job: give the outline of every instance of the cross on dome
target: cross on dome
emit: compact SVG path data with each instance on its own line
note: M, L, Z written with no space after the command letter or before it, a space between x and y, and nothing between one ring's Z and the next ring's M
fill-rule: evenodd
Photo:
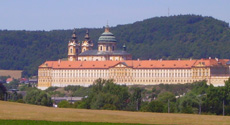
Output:
M105 28L105 32L110 32L109 29L109 25L107 24Z

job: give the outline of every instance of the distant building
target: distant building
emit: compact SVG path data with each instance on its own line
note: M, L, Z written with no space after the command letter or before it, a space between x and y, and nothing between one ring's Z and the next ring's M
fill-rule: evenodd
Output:
M55 104L57 104L61 101L65 100L71 103L73 103L77 101L81 101L83 97L51 97L51 98Z
M92 85L95 80L99 78L108 79L113 79L117 84L136 85L153 85L162 83L169 84L175 84L180 83L182 84L196 82L194 81L207 80L207 84L212 84L216 86L224 85L224 81L228 79L230 75L230 63L229 59L213 59L183 60L132 60L132 56L126 50L126 46L124 45L122 50L116 50L116 40L113 34L109 30L108 26L107 26L104 33L99 37L98 44L98 50L92 50L93 43L89 39L89 34L87 30L85 40L81 43L77 42L77 38L75 32L73 33L72 38L68 45L68 61L64 61L60 60L56 61L47 61L40 65L38 69L38 88L45 89L52 86L64 87L70 85L76 85L87 86Z
M29 78L28 83L33 87L37 87L38 81L38 79L36 78Z
M6 81L6 83L9 83L13 81L13 78L7 78Z
M20 78L19 81L21 83L28 84L29 82L30 81L26 78Z

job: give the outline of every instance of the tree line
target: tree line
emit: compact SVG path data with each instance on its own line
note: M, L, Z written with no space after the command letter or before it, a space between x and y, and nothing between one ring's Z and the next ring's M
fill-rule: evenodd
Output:
M212 86L214 85L207 85L206 81L201 81L192 83L192 89L185 93L181 95L176 96L173 92L166 91L155 94L157 90L154 87L152 90L152 96L149 101L144 100L146 94L146 90L140 87L130 87L123 85L118 85L113 82L113 80L107 80L99 79L91 86L92 90L89 94L89 96L85 98L81 101L76 102L72 104L67 101L63 101L58 104L58 107L63 108L76 108L91 109L114 110L136 111L149 112L174 113L204 114L226 115L230 115L230 78L225 82L225 86L217 87Z

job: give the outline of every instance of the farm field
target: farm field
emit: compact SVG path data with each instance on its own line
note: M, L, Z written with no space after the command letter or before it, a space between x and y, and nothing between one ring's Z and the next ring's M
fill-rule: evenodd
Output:
M99 123L93 122L66 122L50 121L40 121L24 120L0 120L0 124L3 125L64 125L62 124L67 125L124 125L122 124L127 125L141 125L139 124L134 124L124 123L126 124L122 123L103 123L97 122Z
M214 124L230 124L230 116L225 116L205 115L183 114L176 114L160 113L138 112L119 111L99 110L76 109L54 108L50 107L46 107L33 105L9 102L0 101L0 118L2 122L9 120L21 120L18 122L23 122L23 120L41 120L44 122L51 121L56 122L54 121L63 122L88 122L111 123L129 123L152 124L205 124L209 125Z

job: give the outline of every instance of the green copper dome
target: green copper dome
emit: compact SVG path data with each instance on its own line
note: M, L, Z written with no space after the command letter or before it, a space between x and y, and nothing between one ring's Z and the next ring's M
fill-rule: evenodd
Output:
M110 32L109 31L108 25L105 29L105 32L103 33L102 34L99 38L98 42L100 43L101 42L116 42L116 40L115 36Z

